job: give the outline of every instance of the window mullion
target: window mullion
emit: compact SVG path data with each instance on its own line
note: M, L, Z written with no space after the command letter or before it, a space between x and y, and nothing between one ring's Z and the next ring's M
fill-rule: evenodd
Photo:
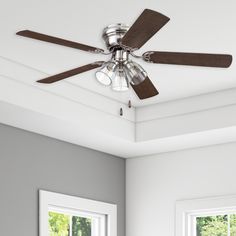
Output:
M92 218L91 223L91 236L100 236L98 234L98 230L99 224L98 223L98 219L94 218Z
M72 215L70 215L70 226L69 224L70 227L69 236L72 236Z
M195 236L196 236L197 229L197 225L196 216L194 217L192 217L192 235Z

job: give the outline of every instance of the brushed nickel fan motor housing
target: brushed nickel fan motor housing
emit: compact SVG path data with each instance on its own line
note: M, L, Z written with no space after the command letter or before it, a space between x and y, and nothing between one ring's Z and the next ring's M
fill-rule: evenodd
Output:
M120 41L122 38L126 33L129 29L129 26L125 24L119 23L117 24L113 24L106 27L103 31L103 32L102 36L105 42L108 49L111 50L115 47L117 47L120 45Z

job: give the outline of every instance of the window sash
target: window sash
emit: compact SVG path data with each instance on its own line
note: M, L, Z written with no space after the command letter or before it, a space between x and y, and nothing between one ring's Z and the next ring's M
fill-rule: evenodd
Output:
M105 230L107 222L106 221L106 216L101 214L92 213L79 211L77 210L72 209L64 208L54 206L50 206L49 205L48 212L56 212L56 213L68 215L70 218L69 227L70 225L70 235L68 236L72 236L72 217L74 216L78 217L87 218L91 219L91 236L105 236Z
M39 207L39 230L40 236L44 236L48 235L48 212L50 211L82 217L88 218L92 218L92 227L94 231L92 232L93 236L104 236L102 235L111 236L117 236L117 207L115 204L111 204L82 198L61 194L40 190L39 195L40 202Z
M196 236L195 226L196 222L196 217L201 216L203 217L206 216L236 214L236 195L233 196L229 196L210 198L179 201L176 202L176 211L175 232L175 236Z

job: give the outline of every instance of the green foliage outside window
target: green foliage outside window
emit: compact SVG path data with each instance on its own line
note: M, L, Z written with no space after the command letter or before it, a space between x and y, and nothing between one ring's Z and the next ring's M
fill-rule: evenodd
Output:
M229 218L230 222L230 236L236 236L236 216L235 214L233 215L223 215L213 216L201 217L197 217L197 236L228 236L228 217L231 217Z
M74 216L72 218L72 236L91 236L91 219L87 218L80 217Z
M232 215L230 215L230 236L236 236L236 214Z
M72 230L71 235L74 236L91 236L91 219L82 217L75 216L71 216L54 212L49 212L49 235L52 236L69 236L70 234L70 220L71 218L72 227L71 225Z
M49 235L52 236L69 236L69 229L70 229L69 225L70 221L70 217L67 215L57 213L53 212L49 212Z

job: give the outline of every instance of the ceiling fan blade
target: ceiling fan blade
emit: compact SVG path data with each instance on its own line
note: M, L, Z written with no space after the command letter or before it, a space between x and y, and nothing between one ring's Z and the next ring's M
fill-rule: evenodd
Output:
M144 81L137 85L133 85L131 84L132 87L137 95L140 99L144 99L152 97L159 94L159 93L151 81L147 76L146 79Z
M103 61L100 61L96 62L79 67L74 69L57 74L43 79L36 81L39 83L44 83L48 84L56 82L72 76L88 71L102 66L104 62Z
M150 51L143 54L143 58L145 61L162 64L166 64L187 65L196 66L213 67L227 68L231 65L232 61L232 56L227 54L212 54L192 53L170 52L169 52Z
M28 30L24 30L16 33L16 34L21 36L39 40L64 46L78 49L90 52L96 52L94 53L104 52L104 50L99 48L94 47L67 40L51 36L35 32Z
M155 11L149 9L145 9L135 22L127 32L124 36L121 41L121 44L130 48L134 49L138 49L142 47L150 38L166 24L170 19L164 15Z

